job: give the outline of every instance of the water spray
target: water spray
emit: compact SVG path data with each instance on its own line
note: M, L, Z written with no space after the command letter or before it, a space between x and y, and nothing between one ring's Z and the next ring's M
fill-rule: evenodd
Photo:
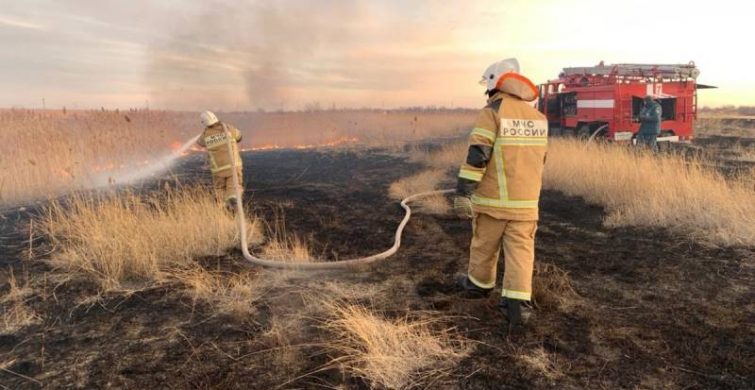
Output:
M395 232L393 245L388 249L380 253L369 256L339 261L323 262L307 262L302 259L294 259L290 262L277 261L255 257L249 251L248 246L247 227L242 198L242 193L238 178L238 170L237 161L233 153L232 143L233 139L225 124L222 124L227 139L229 156L230 158L235 196L236 216L237 225L240 238L240 246L244 258L251 263L265 267L282 269L303 270L328 270L352 268L358 266L362 266L386 259L396 253L400 247L403 231L410 219L412 212L408 204L421 198L454 192L453 189L422 192L405 198L400 202L400 206L404 209L405 213Z
M106 187L115 183L120 184L128 183L136 181L143 180L161 172L166 171L194 145L200 135L197 135L187 141L178 148L169 154L159 158L156 162L139 168L135 170L119 171L115 173L111 172L107 172L97 176L93 180L93 184L94 188Z

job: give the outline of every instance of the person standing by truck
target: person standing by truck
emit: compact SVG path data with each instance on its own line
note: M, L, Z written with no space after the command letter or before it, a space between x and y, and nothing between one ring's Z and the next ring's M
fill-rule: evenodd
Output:
M198 139L197 144L207 149L213 185L218 199L226 203L229 210L234 210L236 195L233 179L233 173L230 156L234 155L239 186L243 189L242 161L238 149L238 144L242 139L241 133L235 126L219 121L215 114L209 111L204 111L200 116L201 122L205 129ZM232 137L229 141L227 133ZM231 147L231 153L228 152Z
M639 115L640 127L636 137L637 146L640 147L648 148L654 152L658 152L657 138L660 133L660 129L662 114L662 110L661 105L654 100L652 95L648 95L644 98L644 102Z
M525 323L533 312L530 302L532 295L532 281L535 256L535 237L539 215L538 206L548 141L548 123L544 115L530 105L538 96L538 90L532 82L520 73L519 63L515 58L510 58L492 64L485 70L481 84L486 86L487 104L481 111L470 135L468 153L458 175L457 195L454 199L454 209L459 217L472 218L472 236L467 273L456 277L457 286L469 297L486 297L496 286L496 272L502 247L505 267L500 308L510 327Z

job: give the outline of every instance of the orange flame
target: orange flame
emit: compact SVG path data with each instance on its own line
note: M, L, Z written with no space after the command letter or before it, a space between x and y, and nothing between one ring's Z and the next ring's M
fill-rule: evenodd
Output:
M269 144L265 144L248 148L242 148L241 151L262 151L284 149L291 149L302 150L326 147L333 147L356 143L360 141L358 137L341 137L332 140L317 144L299 144L289 145Z

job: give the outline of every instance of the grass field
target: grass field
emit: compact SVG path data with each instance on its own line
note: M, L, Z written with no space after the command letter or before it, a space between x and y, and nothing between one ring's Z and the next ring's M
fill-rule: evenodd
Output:
M745 160L736 160L737 174L719 168L721 149L741 153L749 143L714 137L696 146L712 152L651 155L616 145L588 145L565 139L554 139L549 147L533 278L536 318L524 333L508 333L496 308L498 296L480 300L462 299L451 286L452 275L466 270L470 225L451 216L447 197L440 196L418 203L398 255L374 266L347 272L308 273L258 269L241 259L233 218L207 190L208 174L199 156L188 156L177 168L182 184L163 179L138 188L77 193L32 207L27 201L65 192L86 182L56 181L52 168L77 154L56 156L39 148L33 164L21 164L29 156L16 151L18 169L38 169L37 181L17 179L4 170L4 179L19 187L3 192L9 206L12 193L27 209L2 212L1 243L10 244L0 257L6 267L0 274L0 381L11 388L37 387L204 388L398 388L745 388L753 382L752 315L755 179ZM251 252L283 262L291 258L328 262L385 251L402 214L395 201L413 193L451 187L468 146L457 138L468 131L469 112L340 112L228 114L229 121L249 130L244 157ZM107 137L148 135L152 155L171 151L174 131L152 132L152 125L193 129L192 113L17 113L6 114L18 123L34 123L54 140L61 126L83 126L101 121L104 131L89 141L71 136L72 148L101 149L126 162L130 156ZM281 136L276 144L267 144L281 128L305 129L306 136ZM15 146L22 149L36 141L23 135ZM100 151L79 154L99 158Z
M755 245L755 169L743 170L741 174L727 178L710 166L712 161L696 157L688 158L679 154L652 155L638 152L625 146L598 144L587 145L580 141L567 139L555 139L550 143L544 175L544 187L582 198L591 203L605 207L608 213L605 219L606 226L641 226L669 228L703 242L719 245ZM466 143L451 143L434 152L415 151L411 159L429 166L428 170L393 183L391 193L395 199L400 199L410 194L439 188L441 182L453 187L453 170L465 157ZM430 205L430 209L447 210L441 206ZM431 198L430 203L439 203Z
M60 195L69 191L123 183L123 178L171 153L202 130L196 113L152 111L62 111L0 110L0 206L14 205ZM475 113L468 110L406 110L402 111L366 110L347 110L282 113L219 113L220 118L239 127L244 135L242 150L266 150L282 148L345 147L360 146L401 148L406 142L432 138L457 137L465 131Z

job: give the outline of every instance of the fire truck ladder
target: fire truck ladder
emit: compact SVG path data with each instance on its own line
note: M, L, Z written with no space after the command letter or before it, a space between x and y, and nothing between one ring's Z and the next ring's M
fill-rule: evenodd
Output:
M603 65L602 61L598 66L586 67L568 67L563 69L561 76L591 75L604 76L637 77L646 77L678 79L696 79L700 72L692 61L688 64L625 64Z

